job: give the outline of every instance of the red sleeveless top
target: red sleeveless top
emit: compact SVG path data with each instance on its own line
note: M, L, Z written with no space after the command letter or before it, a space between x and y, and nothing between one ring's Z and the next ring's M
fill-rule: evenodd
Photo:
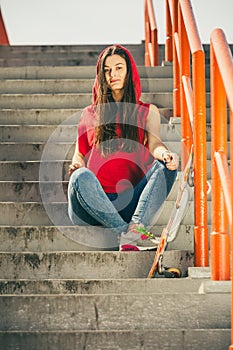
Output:
M154 159L149 151L147 141L144 146L144 138L146 127L146 121L149 110L149 104L146 104L139 101L139 106L138 110L139 114L138 123L138 129L139 139L135 144L135 151L129 153L121 150L118 150L106 157L102 156L101 152L94 142L96 120L93 106L90 106L84 109L78 127L78 143L79 151L85 158L87 168L91 170L97 177L106 193L118 193L135 186L142 178L152 165ZM116 132L120 140L120 129Z

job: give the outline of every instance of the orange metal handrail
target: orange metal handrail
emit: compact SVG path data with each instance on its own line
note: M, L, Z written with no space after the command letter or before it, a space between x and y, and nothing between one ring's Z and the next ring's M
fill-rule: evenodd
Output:
M227 145L227 100L232 114L233 110L233 67L232 56L224 34L222 30L217 29L212 32L210 48L211 66L211 117L212 131L211 135L212 141L212 220L211 247L211 278L214 280L230 280L230 237L228 233L228 226L232 227L232 189L231 178L228 170L227 161L228 152Z
M0 9L0 45L7 45L11 44L9 42L8 36L5 25L2 15L1 8Z
M158 32L154 12L152 0L144 0L144 7L145 29L145 66L154 66L158 65Z
M195 259L195 266L208 266L208 237L207 214L207 192L206 137L206 102L205 79L205 57L191 5L190 0L166 0L167 33L169 46L165 49L166 55L165 59L170 61L172 56L173 62L173 74L174 80L173 95L174 117L181 117L182 157L182 168L186 163L193 142L194 145L194 175L195 189L194 193L195 213L194 241ZM193 127L192 129L189 116L193 109ZM171 35L173 38L173 45L171 49L170 40ZM192 64L192 75L191 72L191 62ZM190 54L192 59L190 64Z
M232 295L231 318L232 327L231 344L228 350L233 350L233 262L230 270L230 236L228 232L230 228L232 244L231 253L233 249L233 150L233 58L224 33L221 29L216 29L211 33L210 50L211 92L211 115L212 131L211 135L212 141L212 220L211 247L211 280L218 280L232 280ZM230 113L230 142L231 168L230 171L228 165L227 130L227 106L229 107Z

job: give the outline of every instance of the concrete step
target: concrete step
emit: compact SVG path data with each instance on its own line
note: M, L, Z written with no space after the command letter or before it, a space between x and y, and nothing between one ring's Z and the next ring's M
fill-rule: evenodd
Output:
M8 109L11 108L34 108L51 108L55 109L74 108L82 108L87 106L91 104L92 100L92 95L89 93L75 93L65 94L61 93L55 94L51 94L4 94L0 95L0 108ZM172 93L167 92L163 93L157 92L159 93L142 93L142 99L144 102L153 103L160 107L172 108L173 103Z
M22 67L26 65L27 66L52 66L56 63L56 66L87 66L95 64L97 62L98 54L97 52L95 58L93 58L87 55L89 54L84 53L81 55L76 54L76 57L70 58L65 56L54 59L52 56L48 57L39 56L36 58L0 58L0 66L3 67ZM135 60L141 64L143 63L143 58L141 57L136 57L136 54L135 56Z
M32 280L27 279L7 280L0 279L0 295L17 295L58 294L79 294L84 295L99 294L103 294L107 295L112 294L140 294L147 295L157 293L166 294L170 294L170 290L174 290L174 294L184 293L182 292L191 293L195 292L198 293L205 279L191 279L189 278L173 279L155 278L151 279L137 278L135 279L77 279L73 280L69 279L54 279Z
M61 161L50 161L41 163L40 161L34 161L22 162L18 161L0 162L2 170L0 174L0 181L15 181L19 182L46 181L56 181L54 182L68 181L69 177L68 172L68 168L70 164L70 160L68 161ZM19 184L15 184L15 189L20 191L21 185ZM17 146L20 147L20 145Z
M98 227L82 226L37 226L11 226L0 226L0 243L1 241L0 250L2 252L21 252L25 251L38 253L39 252L50 251L57 252L66 250L67 251L94 251L98 250L103 251L119 251L119 243L116 234L109 230ZM184 249L189 249L188 243L187 241L186 246L183 244Z
M1 46L0 50L1 56L5 58L12 57L20 57L20 55L25 55L22 57L30 56L36 57L41 54L45 56L49 56L52 54L55 56L54 59L58 56L65 54L79 54L83 52L88 52L90 56L95 56L93 55L100 53L107 45L100 44L96 45L21 45ZM129 49L132 53L137 52L144 52L144 42L137 44L125 44L124 46ZM209 44L204 44L203 46L205 53L207 65L209 62L209 54L210 56ZM159 53L163 60L164 57L164 44L159 44ZM233 50L233 44L230 45L231 50Z
M22 46L21 50L17 48L10 51L6 50L2 51L2 55L0 61L2 66L15 66L34 65L58 65L61 60L63 65L70 65L74 66L79 65L88 65L95 64L101 51L107 46L99 45L94 47L89 46L72 48L73 47L51 47L46 48L45 46L41 49L34 49L31 47L26 47ZM137 64L144 64L144 44L139 44L137 45L127 45Z
M63 53L56 57L53 53L49 55L39 54L34 57L18 57L0 58L0 67L14 67L35 66L55 66L53 65L60 66L88 66L96 64L100 52L93 52L91 56L89 52L82 51L84 52L78 53L67 54ZM136 63L142 65L144 62L144 57L143 53L131 52L133 56Z
M71 52L77 53L85 51L90 52L101 51L109 45L101 44L85 44L71 45L67 44L65 45L21 45L1 46L0 52L3 57L7 57L13 55L17 56L22 53L30 55L34 53L36 56L40 53L46 54L49 53L49 54L53 53L57 55L61 53L73 53ZM125 44L125 47L129 50L137 50L144 49L144 42L136 44ZM164 48L164 45L159 45L160 49Z
M91 94L87 93L72 93L70 94L9 94L4 94L0 95L0 108L6 109L13 108L21 108L38 109L36 108L44 109L51 108L55 109L76 108L83 108L91 104L92 100ZM173 105L173 101L172 92L167 92L161 93L159 92L155 93L142 93L142 100L146 103L152 103L161 108L167 108L171 109ZM207 94L207 106L209 106L209 94Z
M0 304L1 314L5 316L0 318L0 329L3 331L29 331L53 331L62 330L67 331L74 330L78 331L91 330L122 330L129 329L133 330L142 328L153 330L154 328L162 330L173 329L230 329L230 293L223 298L221 294L207 294L202 295L194 293L186 293L175 295L171 292L170 294L163 295L159 293L155 293L146 297L143 295L117 295L37 295L0 296ZM208 313L208 319L205 318Z
M83 109L62 109L58 110L48 109L0 109L0 125L50 125L50 124L54 125L58 125L62 123L67 124L75 124ZM166 113L166 110L163 112Z
M19 162L21 163L20 167L22 168L29 167L31 161L40 161L43 154L46 154L46 160L52 161L57 160L61 160L61 154L62 158L71 160L74 153L75 146L73 142L63 143L50 143L48 148L48 143L42 142L27 142L17 143L13 142L9 143L10 142L0 143L0 161Z
M32 252L55 251L62 251L65 249L66 251L97 250L118 250L118 243L116 237L111 232L107 232L98 228L67 226L9 226L0 226L0 252L20 252L25 251ZM168 244L167 250L194 250L193 244L194 226L187 224L188 225L181 224L176 239ZM165 225L154 225L151 229L156 235L160 235ZM211 226L209 226L209 232L211 232Z
M80 119L81 113L77 113L69 118L68 123L57 125L0 125L0 136L1 142L26 142L24 141L33 142L41 142L46 141L50 139L54 142L63 142L76 141L77 137L77 125ZM160 131L161 139L165 142L180 142L181 134L181 127L180 123L170 124L171 123L165 124L164 122L161 126ZM207 126L206 138L207 142L211 141L211 127ZM76 122L72 126L70 118L74 123L76 118ZM228 132L228 140L230 140L230 132ZM230 127L228 125L228 130Z
M71 160L74 152L74 146L73 142L62 142L64 143L49 142L49 144L45 142L24 142L26 141L18 143L14 142L0 142L0 162L22 162L22 168L29 166L29 162L33 161L37 161L41 160L42 155L44 161L57 161L59 160L63 161L66 159ZM171 151L176 152L179 154L181 153L181 146L180 142L171 142L167 141L165 143ZM210 142L207 142L207 156L209 160L211 157L211 147ZM230 149L230 143L228 143L228 149ZM3 163L0 165L3 166ZM17 181L17 179L14 180Z
M58 109L60 110L44 109L0 109L0 125L58 125L62 123L67 125L71 124L71 125L76 123L83 109ZM172 109L166 108L161 108L159 109L161 116L161 122L166 124L172 115Z
M29 79L25 80L19 79L17 80L11 79L9 80L0 80L0 93L20 94L35 93L84 93L91 92L94 83L94 79L53 79L35 80ZM171 78L163 79L165 78L142 78L141 80L142 92L157 92L161 91L168 92L172 91L173 87L173 79Z
M142 278L146 278L153 262L155 251L128 252L110 251L61 251L57 252L0 252L0 269L1 279L11 280L14 279L28 279L32 280L51 279L115 279ZM187 276L188 268L193 266L193 252L189 251L174 250L165 252L163 261L165 265L177 267L181 269L183 277Z
M68 181L60 181L54 182L46 181L48 182L38 181L7 181L0 181L0 197L2 202L13 202L11 201L20 202L40 202L42 199L41 195L46 193L46 197L49 202L63 202L65 197L67 196ZM175 201L179 188L180 182L177 180L175 183L173 188L167 199L168 200ZM190 189L190 199L193 198L193 189ZM208 195L208 199L211 200L211 191Z
M0 210L1 214L0 221L0 225L27 225L32 226L36 225L41 226L50 226L52 223L56 226L72 226L67 214L67 203L50 203L43 201L43 204L39 202L0 202ZM162 213L156 222L157 225L166 225L172 209L174 205L174 201L167 201L163 207ZM194 225L193 212L194 208L192 200L190 201L187 207L187 212L182 222L186 225ZM207 201L209 215L211 212L211 202ZM42 195L47 200L46 193ZM209 216L209 220L208 224L210 224L211 219ZM64 198L65 201L65 195Z
M106 48L106 46L112 45L112 43L104 44L92 45L42 45L38 46L26 45L18 45L4 46L0 48L0 56L6 58L20 57L25 59L31 57L35 58L40 57L53 57L53 64L55 63L57 58L65 56L70 56L74 55L83 58L84 55L90 59L91 57L93 60L93 64L95 64L98 56L102 50ZM144 64L144 51L145 53L144 44L144 40L140 43L136 44L123 44L129 50L136 60L137 64ZM161 63L164 59L164 44L159 44L159 62Z
M18 182L4 181L0 181L0 195L1 201L11 202L15 201L16 202L39 202L42 200L41 193L46 193L49 201L54 202L64 201L64 195L67 195L68 181L60 182Z
M73 155L72 149L69 149L67 156L67 160L47 160L42 163L39 160L39 156L36 151L30 156L34 158L38 155L38 160L20 161L0 161L1 170L0 175L0 181L25 182L33 182L37 181L56 182L68 181L69 177L68 172L68 168L70 164L72 155ZM207 163L207 171L208 179L212 178L211 177L211 162L210 159ZM25 147L25 144L23 147L19 144L16 145L23 149L30 150L29 146ZM9 149L13 152L14 147L3 147L3 149ZM46 158L52 158L52 155L46 153ZM12 157L20 157L16 154L12 154ZM55 152L54 159L58 158ZM180 154L179 150L176 150L178 154ZM7 157L10 158L11 154ZM16 189L18 186L16 183ZM2 148L0 144L0 149ZM26 153L25 156L26 159Z
M56 125L0 125L0 136L1 142L43 142L48 140L52 140L54 142L75 142L77 138L77 127L78 119L77 123L73 125L68 125L64 124ZM161 124L160 133L161 137L163 141L180 142L180 124L173 125L169 124ZM207 140L209 141L209 136Z
M55 202L64 201L64 195L66 196L67 192L69 176L67 173L69 161L68 163L67 161L63 177L62 179L55 181L50 181L50 179L47 181L41 179L40 181L33 180L31 181L26 181L24 178L24 181L12 181L6 178L0 182L0 197L2 202L8 201L9 202L14 201L18 202L22 201L31 202L37 202L41 201L41 194L47 193L46 194L49 202ZM179 188L180 184L179 180L183 173L179 172L176 180L174 184L173 188L168 197L167 200L175 201ZM189 188L190 200L193 199L193 188ZM211 191L208 195L208 199L211 200ZM50 165L48 163L48 168ZM56 169L53 170L56 172Z
M171 294L171 290L173 291L174 295L185 292L186 293L198 293L202 294L217 293L231 293L231 281L212 281L207 278L191 278L187 277L179 279L167 279L160 276L150 279L146 278L112 279L45 279L38 280L28 279L19 279L15 280L5 279L0 279L0 295L24 295L51 294L55 295L66 294L92 295L95 294L107 295L124 294L138 294L147 295L156 293L167 294Z
M68 174L66 180L66 181L61 180L56 182L44 181L21 181L13 182L6 179L0 182L0 197L2 202L7 201L13 201L18 202L22 201L31 202L37 202L41 201L41 193L46 193L49 202L55 202L64 201L64 194L67 195L68 179ZM171 192L168 197L168 200L175 200L178 190L180 182L177 179ZM193 194L193 191L190 191L190 198ZM179 172L178 177L182 176Z
M50 125L69 124L73 124L77 123L77 121L83 109L68 109L70 108L62 109L26 109L20 108L18 109L0 109L0 125ZM161 122L166 124L171 118L171 122L175 124L180 123L173 116L173 112L172 108L161 107L159 109L161 117ZM210 122L210 108L207 108L207 124L211 123ZM229 112L228 114L228 122L229 120Z
M96 75L96 69L95 65L89 66L70 67L66 66L55 66L40 66L8 67L0 67L0 79L94 79ZM152 67L138 66L139 74L141 78L172 78L172 64L167 66L160 66Z
M69 350L78 349L99 350L106 350L110 349L117 350L154 350L156 348L160 350L175 349L210 350L220 350L227 349L230 343L230 329L168 329L164 330L157 327L153 329L145 330L140 328L140 330L103 331L65 331L61 332L57 331L50 332L46 331L34 332L30 331L26 332L16 331L4 331L0 332L0 339L2 350L42 350Z

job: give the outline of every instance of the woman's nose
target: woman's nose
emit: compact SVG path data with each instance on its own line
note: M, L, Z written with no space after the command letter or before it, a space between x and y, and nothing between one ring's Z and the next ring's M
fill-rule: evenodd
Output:
M110 72L110 76L113 77L116 75L116 70L115 69L111 69Z

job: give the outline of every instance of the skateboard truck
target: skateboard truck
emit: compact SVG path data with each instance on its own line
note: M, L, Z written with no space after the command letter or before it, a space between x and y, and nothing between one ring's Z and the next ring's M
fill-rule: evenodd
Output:
M158 271L159 275L162 275L166 278L181 278L182 273L180 269L178 268L172 267L168 267L164 265L163 266L162 259L163 261L163 256L162 254L159 258L158 267Z

